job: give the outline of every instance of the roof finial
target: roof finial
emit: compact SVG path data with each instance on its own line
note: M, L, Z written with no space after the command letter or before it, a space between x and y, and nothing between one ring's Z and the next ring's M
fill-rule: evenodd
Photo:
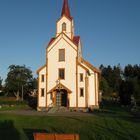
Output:
M71 19L70 11L68 3L68 0L64 0L64 2L61 15L62 17L64 15Z

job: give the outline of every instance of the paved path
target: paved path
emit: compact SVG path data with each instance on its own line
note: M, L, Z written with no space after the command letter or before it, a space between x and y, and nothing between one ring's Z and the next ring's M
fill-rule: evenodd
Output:
M84 116L82 117L87 116L95 116L93 114L89 113L75 112L60 112L49 114L46 112L40 112L33 110L12 110L10 111L0 111L0 114L15 114L19 115L34 116L68 116L66 117L71 116L82 116L80 117Z

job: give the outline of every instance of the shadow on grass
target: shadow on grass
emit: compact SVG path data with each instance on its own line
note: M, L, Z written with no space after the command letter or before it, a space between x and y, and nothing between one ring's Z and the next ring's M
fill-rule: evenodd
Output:
M7 121L0 121L0 139L3 140L20 140L20 138L19 134L17 130L14 126L14 125L13 121L9 120L5 120Z

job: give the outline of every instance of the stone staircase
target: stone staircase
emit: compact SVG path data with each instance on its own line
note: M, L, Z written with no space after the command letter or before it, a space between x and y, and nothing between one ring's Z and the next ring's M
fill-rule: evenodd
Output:
M54 108L50 108L48 111L48 114L52 114L60 112L69 112L69 110L65 107L52 107Z

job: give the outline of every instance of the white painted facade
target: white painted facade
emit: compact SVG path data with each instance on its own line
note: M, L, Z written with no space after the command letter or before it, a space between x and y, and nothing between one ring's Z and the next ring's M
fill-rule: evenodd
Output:
M81 41L79 36L74 36L74 25L73 18L69 17L64 13L57 22L56 25L56 35L50 42L47 47L46 52L46 64L37 71L38 75L38 110L46 109L47 110L48 108L57 106L59 101L62 106L65 105L65 107L78 109L81 108L91 108L98 107L99 103L98 99L99 93L99 79L100 71L93 66L82 58L82 52ZM64 49L65 51L65 61L59 61L59 49ZM62 80L59 79L59 69L63 69L62 68L64 69L65 73L64 72L65 78ZM62 28L63 23L67 24L66 25L66 29L64 32ZM80 80L80 74L84 75L83 76L83 81ZM61 99L56 95L60 93L61 95ZM44 79L42 82L42 75L44 75ZM81 89L81 87L83 90L83 95ZM42 93L41 94L43 88L44 92Z

